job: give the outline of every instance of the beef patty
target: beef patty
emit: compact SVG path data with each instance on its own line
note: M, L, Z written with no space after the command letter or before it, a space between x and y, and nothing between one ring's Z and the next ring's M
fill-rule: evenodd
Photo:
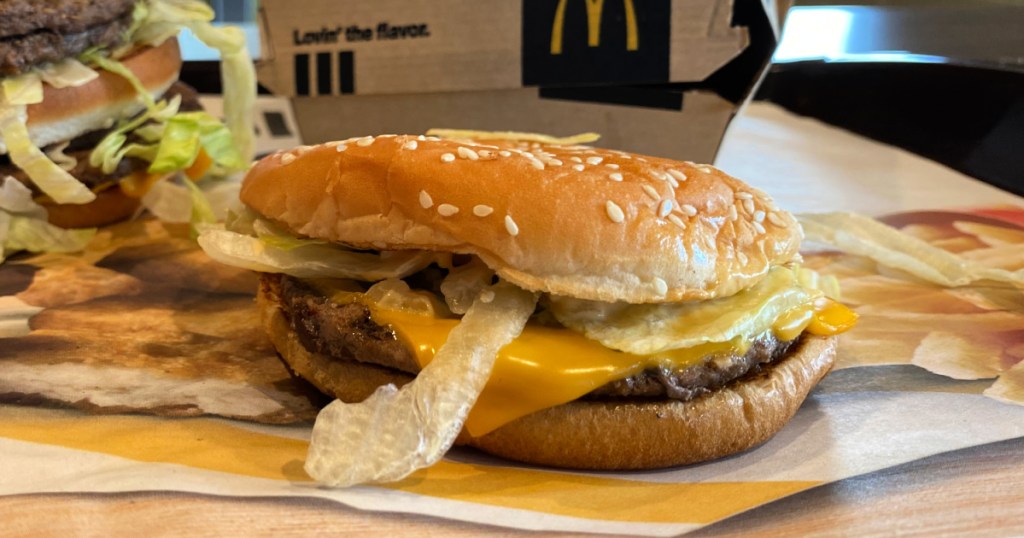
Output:
M0 0L0 76L15 75L44 62L53 62L69 57L74 57L93 47L112 47L122 44L126 30L130 27L135 0Z
M373 321L368 308L360 303L336 303L294 277L265 273L260 280L264 295L276 298L285 317L307 350L339 360L357 361L386 367L412 374L418 373L420 368L411 351L397 339L394 331ZM757 374L767 365L783 356L793 343L780 341L773 336L765 335L755 340L745 354L717 354L708 356L698 364L682 368L660 367L646 370L630 377L608 383L585 396L592 399L625 398L667 398L686 401L710 392L744 376Z

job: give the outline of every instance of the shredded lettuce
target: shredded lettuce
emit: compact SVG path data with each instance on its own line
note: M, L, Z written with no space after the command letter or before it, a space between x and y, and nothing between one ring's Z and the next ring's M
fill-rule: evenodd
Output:
M96 71L77 60L73 58L66 58L63 60L40 67L37 72L43 81L55 88L77 87L85 84L97 78L99 75Z
M181 99L179 95L174 98L157 102L152 109L148 109L134 119L123 121L102 140L90 154L90 164L95 167L100 167L104 173L112 173L125 156L134 156L144 158L151 161L156 158L158 148L156 143L146 145L140 144L130 144L125 146L128 139L128 133L138 128L148 121L164 122L178 113Z
M76 157L64 153L71 141L66 141L56 145L45 152L47 157L62 169L69 172L77 166L78 161Z
M8 253L24 250L35 252L73 252L82 250L94 235L95 229L66 230L49 224L45 209L32 200L31 191L17 180L7 176L0 185L0 263Z
M190 221L191 234L194 238L198 237L200 230L217 222L217 220L209 201L201 189L193 181L185 180L184 183L189 193L191 202Z
M21 75L4 78L0 83L0 100L10 105L28 105L42 102L43 98L43 89L41 76L34 72L30 72Z
M100 68L113 73L123 78L131 84L137 94L137 98L142 100L145 104L147 109L152 110L156 104L153 96L137 76L122 63L107 56L105 51L98 49L92 49L82 54L81 59L86 62L97 66Z
M823 295L822 291L800 287L797 274L788 267L776 267L769 271L767 276L755 285L732 296L707 301L655 304L604 303L556 296L549 297L551 311L559 322L610 348L640 355L647 355L714 342L728 342L746 335L755 335L768 329L780 315L795 308L807 305Z
M0 181L0 210L10 213L19 214L26 216L40 218L46 218L46 213L45 208L36 203L32 198L31 190L20 182L9 176Z
M402 251L371 253L347 250L335 245L309 244L287 249L278 248L259 238L214 227L208 227L198 237L199 244L210 257L224 264L262 272L282 273L301 278L353 278L366 281L376 281L388 278L401 278L419 271L437 260L438 254L422 251Z
M158 173L184 169L192 165L202 148L215 163L226 168L236 170L244 168L245 163L233 144L231 132L214 117L204 112L189 112L176 115L167 120L160 139L156 155L148 171Z
M86 203L95 199L95 194L71 175L48 158L30 139L26 123L27 117L25 105L3 106L6 104L0 101L0 138L6 144L10 159L46 194L58 203Z
M237 202L237 194L240 186L238 181L230 180L204 181L196 185L201 192L200 208L196 209L197 196L191 190L190 180L169 174L168 178L157 181L141 199L142 206L162 222L189 223L197 230L210 223L223 220L228 213L230 205Z
M220 51L225 120L232 134L235 149L245 163L253 159L253 125L252 110L255 102L256 84L254 65L248 52L244 33L238 27L219 27L211 24L215 14L207 3L196 0L149 0L145 17L134 33L133 40L138 43L156 45L177 34L181 28L188 28L201 42Z

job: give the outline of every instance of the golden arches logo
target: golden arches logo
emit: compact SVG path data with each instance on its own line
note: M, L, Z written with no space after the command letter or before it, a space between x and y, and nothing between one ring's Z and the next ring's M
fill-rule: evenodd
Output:
M598 47L600 43L601 22L604 0L583 0L586 6L588 29L588 47ZM562 54L565 11L567 0L559 0L556 10L553 24L550 51L552 55ZM626 50L635 51L639 48L637 23L633 0L622 0L625 11L626 37Z

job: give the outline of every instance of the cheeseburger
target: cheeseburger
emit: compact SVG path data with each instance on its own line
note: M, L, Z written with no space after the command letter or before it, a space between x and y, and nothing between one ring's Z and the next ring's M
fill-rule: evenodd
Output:
M383 135L301 148L263 158L248 172L239 195L244 206L223 229L209 229L199 239L204 249L220 261L263 271L257 301L269 337L292 370L338 400L323 410L314 429L307 471L333 486L396 479L436 460L454 442L520 462L579 469L649 469L695 463L742 451L769 439L792 417L806 395L834 364L835 335L853 324L856 315L828 297L828 281L796 265L802 230L796 220L763 193L710 166L602 149L534 135L476 133L472 139Z
M85 228L107 224L134 214L147 192L159 181L185 174L193 179L245 168L251 149L249 109L255 96L255 82L240 30L210 26L214 14L205 3L194 0L0 0L0 182L18 181L0 190L0 256L5 245L16 244L36 251L62 247L57 228ZM201 110L194 90L177 81L183 63L175 35L187 27L200 39L222 51L227 123L231 129ZM26 193L44 210L28 209L14 193ZM16 226L7 223L20 218Z

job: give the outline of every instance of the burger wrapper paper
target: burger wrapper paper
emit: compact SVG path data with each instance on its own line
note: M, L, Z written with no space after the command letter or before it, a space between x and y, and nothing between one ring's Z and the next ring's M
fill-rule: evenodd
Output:
M647 535L672 535L688 532L803 490L943 452L1024 436L1024 293L1008 285L943 289L861 258L834 252L805 253L806 266L838 276L847 302L862 315L858 328L842 336L838 367L814 391L790 423L775 438L745 453L710 463L650 472L567 472L519 465L457 448L440 463L396 483L335 490L319 487L302 471L313 418L324 399L288 374L259 330L253 303L254 276L210 262L188 239L187 229L147 219L103 229L85 253L17 256L0 269L0 493L174 491L249 497L316 497L368 510L416 513L517 528ZM774 194L782 207L894 213L887 221L918 238L997 268L1024 269L1024 210L1014 207L1018 199L896 150L763 106L753 105L731 134L718 165ZM877 196L871 187L842 176L858 166L860 178L880 177L891 189L920 190L924 197ZM765 178L758 153L774 155L778 173ZM920 177L952 187L943 200ZM968 204L986 209L934 210ZM787 160L788 147L803 150Z

